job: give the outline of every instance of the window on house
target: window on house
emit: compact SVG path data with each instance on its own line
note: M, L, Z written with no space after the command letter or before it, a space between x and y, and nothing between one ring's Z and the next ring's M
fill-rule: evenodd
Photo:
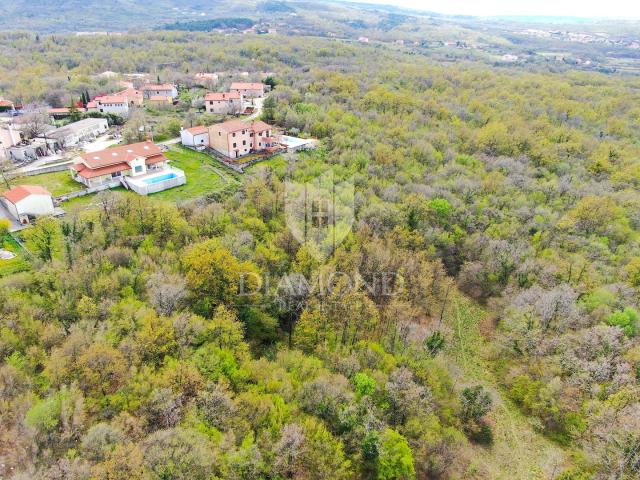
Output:
M233 143L233 147L236 148L236 143Z
M116 178L121 176L121 172L113 172L111 175L112 178Z
M139 165L140 166L135 166L134 171L136 172L134 173L139 173L143 171L143 167Z
M235 131L233 134L232 132L232 137L235 137L236 136Z
M246 145L246 140L243 140L243 143L241 144Z

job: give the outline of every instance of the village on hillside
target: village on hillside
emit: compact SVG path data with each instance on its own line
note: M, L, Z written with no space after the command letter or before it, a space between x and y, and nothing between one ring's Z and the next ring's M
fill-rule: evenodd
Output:
M189 86L151 80L148 74L123 74L108 71L96 74L122 89L90 96L86 91L78 101L66 107L44 105L20 105L9 99L0 99L0 168L4 185L0 189L0 218L9 222L9 230L15 232L35 223L40 216L64 216L66 204L76 202L90 205L92 196L104 190L119 189L142 195L151 195L173 189L178 193L172 199L187 200L234 180L249 166L284 153L316 148L315 139L296 137L278 126L263 120L263 106L275 83L271 76L259 81L232 81L221 84L219 74L202 72L193 75L193 84Z

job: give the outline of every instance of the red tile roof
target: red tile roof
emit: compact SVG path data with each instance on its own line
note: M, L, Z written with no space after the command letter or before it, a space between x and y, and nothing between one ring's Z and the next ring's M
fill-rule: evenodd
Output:
M250 130L254 132L258 132L266 130L272 130L272 127L264 122L261 121L251 122L250 123L239 120L232 120L218 124L214 125L213 124L212 128L216 128L226 132L227 133L231 133L236 132L242 130Z
M151 157L160 156L165 159L159 147L151 142L146 141L138 143L110 148L100 151L81 154L82 161L88 168L93 169L101 168L120 163L130 161L137 157L143 157L147 159Z
M158 90L156 91L173 90L174 87L175 88L173 84L149 84L144 86L143 85L143 90L145 91Z
M204 98L205 101L218 101L236 99L241 99L241 96L239 92L211 92L206 94Z
M2 196L12 203L15 204L26 198L31 195L43 195L52 196L47 190L40 186L24 185L19 185L10 190L3 193Z
M259 131L269 130L273 130L272 126L262 121L254 121L256 122L252 122L252 129L254 132Z
M233 82L231 85L231 90L263 90L265 86L261 83L239 82Z
M95 100L101 104L110 103L108 104L121 103L128 103L127 97L118 95L105 95L107 96L96 97L96 99Z
M202 126L195 126L197 127L192 127L185 130L187 131L193 135L196 135L208 133L209 130L208 127Z
M13 105L13 103L9 101L5 100L0 100L0 107L12 107Z
M109 174L120 171L124 171L131 168L127 163L122 162L116 164L100 168L91 169L87 167L83 164L75 164L71 166L77 171L79 175L87 179Z
M139 98L143 96L143 95L142 91L132 88L127 88L123 90L115 93L114 92L114 96L130 97Z

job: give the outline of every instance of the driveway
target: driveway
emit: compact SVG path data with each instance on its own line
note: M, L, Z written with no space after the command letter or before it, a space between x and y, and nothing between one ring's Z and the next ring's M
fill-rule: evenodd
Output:
M244 120L249 121L251 121L261 116L263 108L264 98L254 98L253 101L254 112L250 115L244 118Z
M90 143L84 144L84 151L88 153L103 150L120 142L120 139L109 138L111 135L104 135L99 137L94 141Z

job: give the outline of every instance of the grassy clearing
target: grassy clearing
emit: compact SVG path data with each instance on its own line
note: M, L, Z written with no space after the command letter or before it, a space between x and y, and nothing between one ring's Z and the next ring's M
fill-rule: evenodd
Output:
M451 372L458 388L479 383L492 392L494 400L494 407L490 415L494 433L494 444L490 447L474 446L476 461L469 473L471 479L476 475L483 478L516 480L551 479L568 465L567 453L560 447L536 431L530 420L521 413L508 399L504 398L493 372L488 353L491 346L482 335L480 326L487 316L486 312L462 296L457 296L447 310L446 323L450 331L450 339L446 354Z
M244 170L247 173L251 173L257 171L266 167L270 167L277 172L283 171L287 167L287 162L286 158L281 155L276 155L276 156L249 166Z
M71 178L70 173L66 170L63 171L48 173L38 175L18 177L11 180L11 185L19 185L23 184L28 185L36 185L41 186L48 190L53 196L61 195L80 190L84 187L83 186Z
M16 273L28 270L30 269L30 265L26 258L23 250L13 237L7 235L4 239L0 240L0 248L10 251L17 255L13 259L5 260L0 260L0 277L7 276Z
M166 154L167 158L171 160L171 165L184 171L188 180L185 185L151 195L154 198L177 202L206 196L223 195L234 191L241 184L238 175L220 165L208 155L185 148L174 144Z

